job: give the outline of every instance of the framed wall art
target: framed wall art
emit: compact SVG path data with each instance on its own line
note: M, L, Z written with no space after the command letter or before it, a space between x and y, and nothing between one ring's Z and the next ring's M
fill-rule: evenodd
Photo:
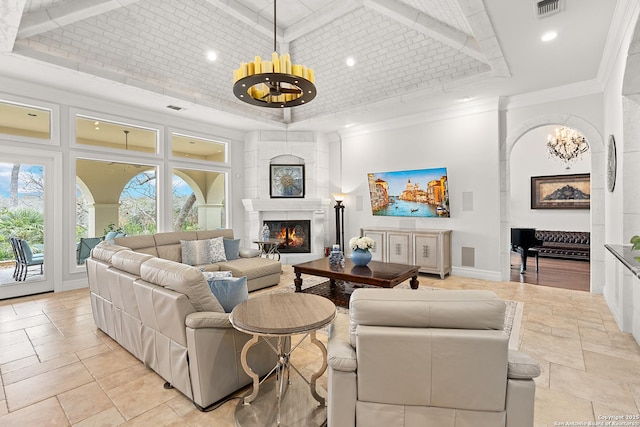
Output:
M373 216L399 216L445 218L450 218L448 183L447 171L446 167L374 173L368 173L368 183L371 201L372 212Z
M272 164L270 167L270 198L304 198L305 192L305 172L304 165L282 164Z
M531 209L590 209L590 174L581 174L544 176L531 177Z

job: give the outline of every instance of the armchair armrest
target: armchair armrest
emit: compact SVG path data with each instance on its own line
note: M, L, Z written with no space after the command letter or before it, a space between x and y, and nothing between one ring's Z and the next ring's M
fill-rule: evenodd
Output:
M233 328L229 320L229 313L207 312L196 312L188 315L185 322L187 327L194 329L207 328Z
M507 375L509 379L532 379L540 375L540 367L536 361L527 354L513 350L509 350L508 357L508 371Z
M329 327L329 335L327 347L327 363L331 368L339 371L354 372L357 370L357 362L355 349L351 345L349 342L349 335L348 326L340 325L335 322Z

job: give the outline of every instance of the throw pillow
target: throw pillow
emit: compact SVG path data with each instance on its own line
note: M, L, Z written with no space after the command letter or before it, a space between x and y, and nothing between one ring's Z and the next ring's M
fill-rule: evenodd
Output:
M115 231L109 231L105 236L104 240L110 240L114 239L117 235L118 233Z
M211 272L207 271L203 271L203 274L207 280L222 278L228 277L232 277L232 272L230 271L217 271Z
M209 247L209 256L208 263L214 263L227 260L225 253L225 249L223 241L223 236L207 240Z
M243 248L239 250L239 256L243 258L251 258L258 257L261 253L258 249L248 248Z
M223 239L224 248L226 257L226 260L232 260L240 258L239 251L240 239Z
M235 306L248 299L247 276L237 278L233 277L227 277L211 279L207 280L212 293L224 309L226 313L230 313Z
M208 240L194 240L188 241L180 240L181 247L182 263L193 266L209 263L209 259L210 245Z

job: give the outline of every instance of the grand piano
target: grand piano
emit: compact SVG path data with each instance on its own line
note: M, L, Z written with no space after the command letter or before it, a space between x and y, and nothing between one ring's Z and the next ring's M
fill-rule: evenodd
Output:
M538 269L538 260L537 251L533 248L542 244L540 240L535 237L535 228L511 228L511 246L513 251L518 252L521 256L521 263L520 274L525 274L527 257L530 253L536 256L536 272Z

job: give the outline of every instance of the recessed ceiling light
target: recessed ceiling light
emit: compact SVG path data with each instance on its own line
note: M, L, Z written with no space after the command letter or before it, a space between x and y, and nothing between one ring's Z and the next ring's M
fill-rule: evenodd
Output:
M207 54L207 60L211 61L212 62L216 61L218 56L217 57L217 53L213 51L208 51Z
M557 32L553 31L549 31L549 32L544 33L541 38L542 42L546 42L554 40L557 36L558 35Z
M350 57L346 59L346 65L350 67L353 67L355 64L355 59L351 57Z

